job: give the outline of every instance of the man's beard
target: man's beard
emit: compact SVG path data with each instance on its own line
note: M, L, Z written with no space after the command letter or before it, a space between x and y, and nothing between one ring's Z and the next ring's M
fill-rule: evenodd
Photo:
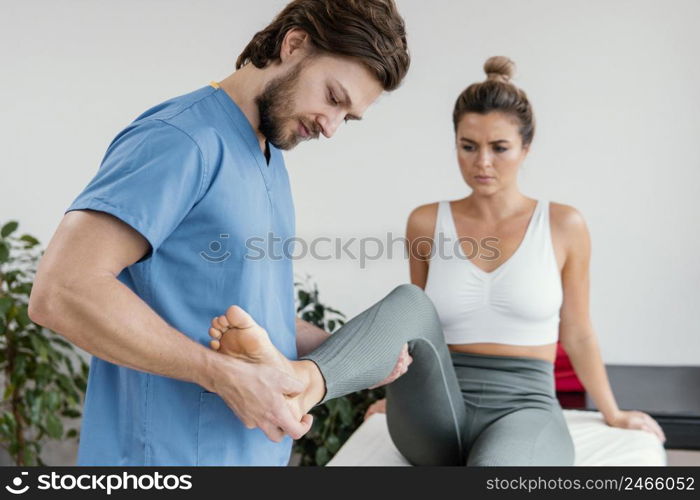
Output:
M286 74L269 82L262 92L256 99L260 121L258 129L272 145L281 150L289 150L296 146L302 139L296 132L285 132L284 126L293 120L294 102L294 95L298 78L305 64L302 60ZM309 128L312 138L315 131Z

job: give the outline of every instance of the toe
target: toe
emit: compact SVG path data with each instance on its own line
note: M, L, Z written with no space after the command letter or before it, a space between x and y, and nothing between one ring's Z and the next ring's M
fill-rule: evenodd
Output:
M211 327L217 329L221 329L221 328L218 321L218 317L214 317L211 321Z
M213 350L217 350L218 351L220 347L220 342L217 340L211 340L210 342L210 346Z
M231 327L240 328L248 328L256 324L248 313L240 307L236 305L233 305L228 308L225 315L227 322Z
M219 323L226 329L232 328L231 327L231 326L228 321L228 320L225 315L221 315L218 319L219 319Z
M215 328L210 328L209 331L209 335L215 339L220 339L222 335L222 333L219 329Z
M214 327L222 332L225 332L228 328L225 323L224 325L221 320L220 316L215 318L211 321Z

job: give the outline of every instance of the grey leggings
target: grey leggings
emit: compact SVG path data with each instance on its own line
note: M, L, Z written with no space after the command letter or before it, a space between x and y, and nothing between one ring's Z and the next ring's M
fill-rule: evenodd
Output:
M315 361L325 379L327 391L322 402L372 386L387 377L393 368L404 344L408 342L413 361L407 373L387 386L387 420L391 437L400 452L412 465L574 465L574 448L561 408L555 395L552 363L535 358L451 353L447 347L434 306L423 290L414 285L400 285L380 301L349 321L313 352L301 358Z

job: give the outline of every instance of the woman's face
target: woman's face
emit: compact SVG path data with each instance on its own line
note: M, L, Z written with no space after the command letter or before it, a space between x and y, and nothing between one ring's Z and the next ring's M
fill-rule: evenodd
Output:
M490 194L515 185L519 168L528 153L528 147L523 147L518 120L513 116L499 112L493 112L482 114L470 112L463 115L458 124L456 136L459 166L464 180L476 192Z

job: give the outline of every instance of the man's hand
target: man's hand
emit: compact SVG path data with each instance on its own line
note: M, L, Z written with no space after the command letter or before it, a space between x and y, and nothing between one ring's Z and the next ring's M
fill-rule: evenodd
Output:
M408 345L404 343L404 345L398 360L394 368L387 378L377 384L373 386L369 387L369 389L374 389L388 384L392 382L404 374L408 370L408 366L412 363L413 359L408 352Z
M299 439L310 430L313 418L310 414L296 416L285 398L299 395L305 388L305 384L273 366L251 362L214 352L215 366L211 384L211 388L220 396L242 421L248 429L259 427L271 441L280 442L286 433L294 439Z

